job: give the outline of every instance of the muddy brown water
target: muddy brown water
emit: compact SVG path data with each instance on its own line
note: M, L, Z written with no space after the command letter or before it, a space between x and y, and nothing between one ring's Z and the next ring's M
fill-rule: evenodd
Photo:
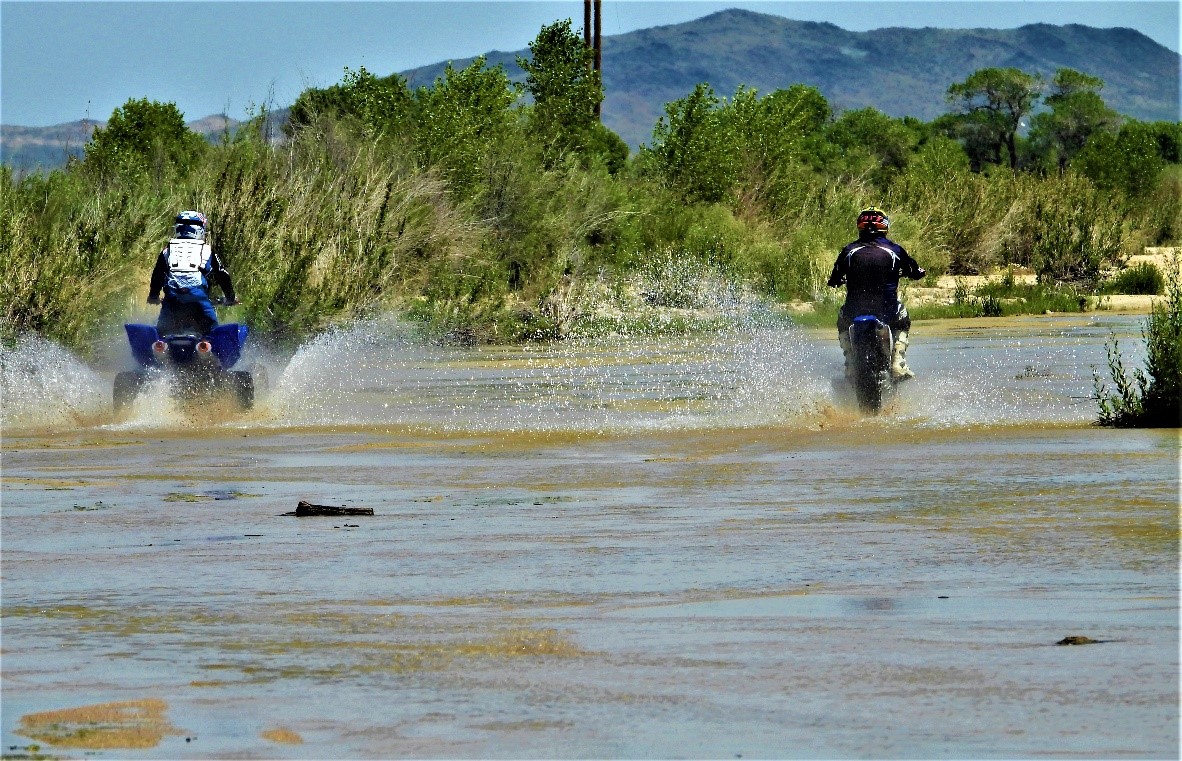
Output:
M4 354L2 735L5 753L95 758L690 757L1178 757L1179 438L1176 431L1115 431L1093 427L1092 367L1104 367L1104 339L1114 331L1135 360L1142 319L1108 314L919 324L910 360L917 374L881 418L863 419L834 379L840 355L829 333L773 326L704 337L584 341L559 345L453 350L418 344L395 324L375 323L323 337L271 366L272 388L248 415L177 405L163 388L149 388L127 420L111 420L109 367L95 371L51 345L29 341ZM373 507L374 517L286 518L299 502ZM1066 637L1086 637L1096 644L1057 646Z

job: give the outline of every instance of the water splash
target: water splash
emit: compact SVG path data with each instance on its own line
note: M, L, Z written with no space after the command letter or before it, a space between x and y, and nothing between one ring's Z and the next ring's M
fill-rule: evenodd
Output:
M191 428L197 426L197 418L174 398L170 379L162 373L149 378L140 389L130 407L114 422L107 426L113 430L136 430L147 429L170 430L180 428Z
M110 384L74 355L57 344L36 336L24 336L10 346L0 345L0 424L6 432L23 429L55 428L97 424L109 411Z
M1091 368L1103 360L1103 342L1089 326L1028 334L1029 325L1016 337L996 338L988 328L917 338L910 359L920 377L903 385L882 417L860 416L850 390L841 378L841 354L829 331L807 331L748 309L725 331L675 336L606 335L557 342L465 349L434 346L417 335L413 329L391 318L364 322L320 336L298 350L280 376L274 392L255 419L281 426L417 426L456 431L593 431L610 432L771 426L805 428L920 426L943 428L969 425L1072 424L1091 420Z
M303 347L290 360L266 406L272 422L283 425L419 425L452 430L575 430L602 431L760 425L811 415L826 406L827 379L818 374L812 358L825 352L802 331L780 323L773 326L741 325L719 333L654 338L612 335L548 343L462 349L436 347L416 337L413 330L387 321L365 322L320 336Z
M1114 327L1123 336L1138 335L1134 318L1076 318L1056 328L1045 322L1012 320L1001 326L970 323L916 326L909 361L919 377L902 385L882 416L862 417L841 374L841 354L830 330L804 330L759 309L743 306L730 315L730 327L715 332L670 336L609 335L511 346L440 347L395 317L378 318L328 332L304 344L286 361L270 359L274 381L270 394L259 390L254 411L217 413L206 404L195 410L172 399L163 381L148 384L118 429L210 427L358 427L405 426L472 432L683 430L764 426L795 429L923 427L952 428L975 425L1080 424L1095 419L1091 393L1093 368L1104 366L1104 340ZM29 338L4 352L4 427L51 427L110 424L110 383L57 345Z
M920 352L924 358L910 363L919 375L919 381L905 385L899 417L903 423L939 427L974 425L1070 424L1094 421L1097 410L1091 396L1093 370L1104 366L1103 333L1098 333L1088 321L1072 329L1042 328L1028 321L1020 332L1011 328L1000 336L984 328L968 328L928 339Z

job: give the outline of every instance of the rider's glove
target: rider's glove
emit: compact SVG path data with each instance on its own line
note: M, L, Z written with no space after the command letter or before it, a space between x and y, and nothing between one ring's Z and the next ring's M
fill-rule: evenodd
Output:
M147 304L158 305L162 302L159 297L154 297L150 296L147 300Z

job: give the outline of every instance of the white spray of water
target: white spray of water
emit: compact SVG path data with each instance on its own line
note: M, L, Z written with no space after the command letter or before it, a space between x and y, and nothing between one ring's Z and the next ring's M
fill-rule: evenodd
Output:
M753 427L820 428L840 426L959 428L963 426L1085 422L1095 417L1090 397L1092 368L1103 363L1103 336L1087 324L1058 332L1010 331L1001 339L984 329L931 337L914 330L910 362L919 377L902 385L883 415L868 419L858 413L850 389L841 379L841 354L829 331L804 331L745 303L736 307L729 330L681 336L610 336L514 346L463 348L437 346L394 317L379 318L322 334L299 348L274 377L270 392L258 392L255 411L212 416L177 405L164 380L148 382L118 429L208 426L412 426L455 431L528 431L551 430L622 431ZM63 349L40 339L27 339L3 351L4 429L107 424L110 420L110 384Z
M418 339L412 330L392 320L376 320L322 335L300 348L280 376L265 406L271 421L282 425L418 425L455 430L623 430L765 425L813 414L827 403L829 381L817 374L814 358L821 351L802 332L786 325L741 325L719 334L653 338L612 336L517 346L464 349L437 347Z
M1003 337L975 336L973 341L942 339L932 340L924 350L927 361L915 368L920 378L903 386L898 416L901 422L934 427L1044 423L1077 423L1095 420L1096 408L1091 396L1093 368L1104 365L1103 343L1083 330Z
M110 409L110 384L62 346L36 336L25 336L10 346L0 345L0 424L6 432L23 429L64 427L91 424L100 420Z
M174 397L170 380L164 373L150 377L140 388L129 408L117 420L108 426L111 430L167 430L193 427L197 423L192 417Z

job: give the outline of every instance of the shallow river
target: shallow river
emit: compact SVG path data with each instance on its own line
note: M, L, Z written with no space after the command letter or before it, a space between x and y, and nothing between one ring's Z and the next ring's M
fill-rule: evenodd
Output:
M377 323L323 337L270 365L271 389L250 414L177 406L162 388L149 388L127 421L110 420L111 367L94 371L53 346L30 342L4 354L2 739L5 754L39 753L72 758L667 757L1177 757L1179 752L1179 440L1177 431L1117 431L1093 427L1092 368L1104 368L1104 340L1114 330L1130 358L1140 348L1140 317L1087 315L917 324L909 362L917 373L882 417L863 419L835 379L841 356L830 333L773 327L705 337L607 340L508 348L444 349L411 341L397 324ZM373 507L374 517L286 517L298 502ZM1070 635L1099 641L1084 646L1056 646Z

